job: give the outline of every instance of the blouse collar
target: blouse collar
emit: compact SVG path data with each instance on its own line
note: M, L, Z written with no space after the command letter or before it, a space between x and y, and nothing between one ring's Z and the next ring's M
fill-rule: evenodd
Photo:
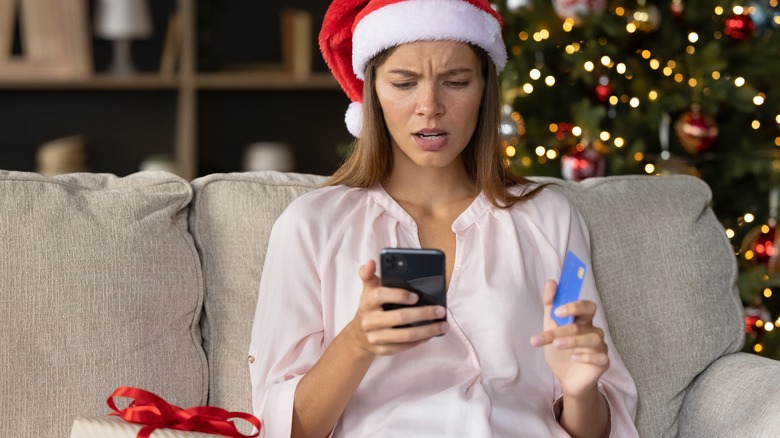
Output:
M367 190L372 197L388 214L397 220L400 224L416 233L418 230L417 224L409 213L389 195L381 184L378 182ZM465 230L477 221L477 219L490 210L490 204L483 192L481 190L478 195L472 202L456 219L452 225L452 231L457 233Z

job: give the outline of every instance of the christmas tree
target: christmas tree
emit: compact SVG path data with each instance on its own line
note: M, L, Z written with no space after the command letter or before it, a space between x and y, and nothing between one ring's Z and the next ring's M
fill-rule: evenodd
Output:
M576 181L593 176L627 174L690 174L702 178L713 189L713 207L736 251L740 272L738 284L746 313L746 351L780 359L780 308L780 248L776 249L777 189L780 184L780 87L776 76L780 75L780 9L776 0L663 0L659 1L555 0L497 0L496 6L506 22L504 28L510 60L501 78L505 102L502 128L508 160L524 174L557 176Z

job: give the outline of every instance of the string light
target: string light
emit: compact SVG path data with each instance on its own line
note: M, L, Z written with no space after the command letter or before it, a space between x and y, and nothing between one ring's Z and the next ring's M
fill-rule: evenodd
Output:
M541 73L540 70L536 69L532 69L531 71L530 69L529 75L533 80L537 80L541 77Z
M548 159L552 160L556 158L557 158L557 153L554 149L551 149L547 150L546 154L545 154Z
M602 131L600 134L600 139L605 142L609 140L611 137L610 133L606 131Z
M549 38L550 34L548 30L547 29L543 29L539 31L539 32L542 37L543 40L547 40Z
M636 152L634 155L634 157L635 161L640 162L644 159L644 154L641 152Z
M573 19L571 18L566 18L566 19L563 23L563 30L566 32L570 32L573 28L575 23Z
M713 71L712 74L712 78L716 80L720 79L721 75L718 71Z
M626 73L627 69L626 65L622 63L618 63L616 67L616 71L620 74L622 74Z
M613 106L618 104L618 97L613 95L614 96L610 96L609 101L610 104L613 105Z
M546 149L542 146L537 146L535 150L536 155L540 157L544 156L546 152Z
M759 106L763 104L765 100L765 96L761 94L759 94L753 98L753 103L757 106Z
M652 59L651 61L650 59L650 66L653 70L657 70L660 66L660 62L656 59Z
M510 157L514 157L516 154L516 148L513 146L510 145L506 147L505 152L506 156L512 158Z
M579 136L582 134L582 130L581 127L577 126L573 126L571 131L573 136Z
M634 97L630 99L629 104L632 108L637 108L640 104L640 102L638 98L636 97Z
M721 6L717 6L716 8L715 6L714 13L717 15L722 15L724 11L724 10Z
M552 87L555 83L555 78L552 76L547 76L545 79L545 83L550 87Z
M761 124L759 120L754 120L751 124L751 125L754 130L758 130L759 129Z
M764 329L768 332L769 332L773 331L774 327L774 325L772 322L768 322L764 325Z
M650 51L648 50L644 50L641 52L641 56L645 59L649 59L652 55Z
M586 71L591 72L593 71L595 67L593 62L589 61L587 61L584 63L584 67Z
M674 75L674 80L679 83L683 82L684 79L682 74L678 73Z
M603 65L607 67L611 67L613 64L612 60L608 56L604 55L606 56L602 56L600 60L602 64Z
M745 83L745 79L742 77L737 77L734 81L734 83L736 87L740 87L744 85Z
M764 297L769 298L773 297L772 296L772 290L768 288L765 288L763 292Z
M637 28L636 24L632 22L626 25L626 30L628 33L632 33L636 32Z
M744 11L743 7L738 5L735 5L732 10L734 14L738 15L742 15Z
M671 76L673 72L672 68L671 68L667 66L663 70L663 74L668 77L669 76Z
M527 40L529 36L527 32L523 31L522 30L519 34L519 36L520 40L525 41Z
M532 93L534 89L532 85L529 83L527 83L522 86L523 90L526 94L530 94Z
M755 216L751 213L746 213L743 217L745 222L750 223L751 223L755 220Z
M698 41L699 37L697 33L695 32L690 32L688 35L688 39L690 43L695 43Z
M695 53L695 50L694 46L690 45L686 47L686 53L691 54L691 55Z
M644 169L647 174L653 174L655 171L655 167L653 164L649 163L647 164L646 164Z
M725 230L726 234L729 239L733 238L735 236L735 232L731 229L729 228Z
M657 99L658 95L658 94L655 90L651 90L648 94L648 98L650 101L654 101Z
M753 348L754 352L759 353L763 350L763 348L761 344L755 344Z
M692 88L696 87L698 83L696 79L694 78L690 78L688 81L688 85Z
M614 140L614 144L617 148L621 148L625 145L625 141L624 139L620 137L616 137Z

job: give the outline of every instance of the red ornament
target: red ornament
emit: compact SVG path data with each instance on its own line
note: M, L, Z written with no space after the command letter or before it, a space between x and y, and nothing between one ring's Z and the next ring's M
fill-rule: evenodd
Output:
M674 128L677 138L685 150L691 154L695 154L708 151L712 146L718 135L718 127L713 119L701 113L698 105L693 105L690 111L683 114L675 123Z
M674 19L679 21L683 18L684 12L684 5L682 0L672 0L670 7L671 14Z
M769 272L777 272L777 264L780 253L780 242L776 241L777 233L777 225L775 221L770 219L768 224L759 225L748 231L742 243L740 253L747 255L749 251L752 256L749 260L762 265L766 265Z
M599 101L603 103L607 101L612 94L614 89L608 78L606 76L602 76L599 80L599 84L595 88L596 95Z
M591 147L584 146L583 144L577 144L566 154L562 157L561 164L561 172L564 179L571 181L580 181L592 177L603 176L605 168L604 157L597 151Z
M755 28L755 24L749 15L742 15L733 13L727 17L724 22L724 33L733 39L738 40L742 40L751 37Z
M607 0L553 0L552 3L557 15L562 19L570 18L575 20L579 20L580 16L593 13L602 13L606 10L607 4Z

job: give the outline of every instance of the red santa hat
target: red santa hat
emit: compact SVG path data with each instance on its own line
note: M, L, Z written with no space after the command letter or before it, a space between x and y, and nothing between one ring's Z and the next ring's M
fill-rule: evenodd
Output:
M326 12L319 38L319 44L325 60L337 80L352 102L347 111L345 119L349 132L358 138L362 123L363 79L367 62L377 54L393 46L416 41L434 41L449 40L469 43L486 50L499 72L506 66L507 56L501 31L502 23L500 15L490 7L488 0L334 0Z

